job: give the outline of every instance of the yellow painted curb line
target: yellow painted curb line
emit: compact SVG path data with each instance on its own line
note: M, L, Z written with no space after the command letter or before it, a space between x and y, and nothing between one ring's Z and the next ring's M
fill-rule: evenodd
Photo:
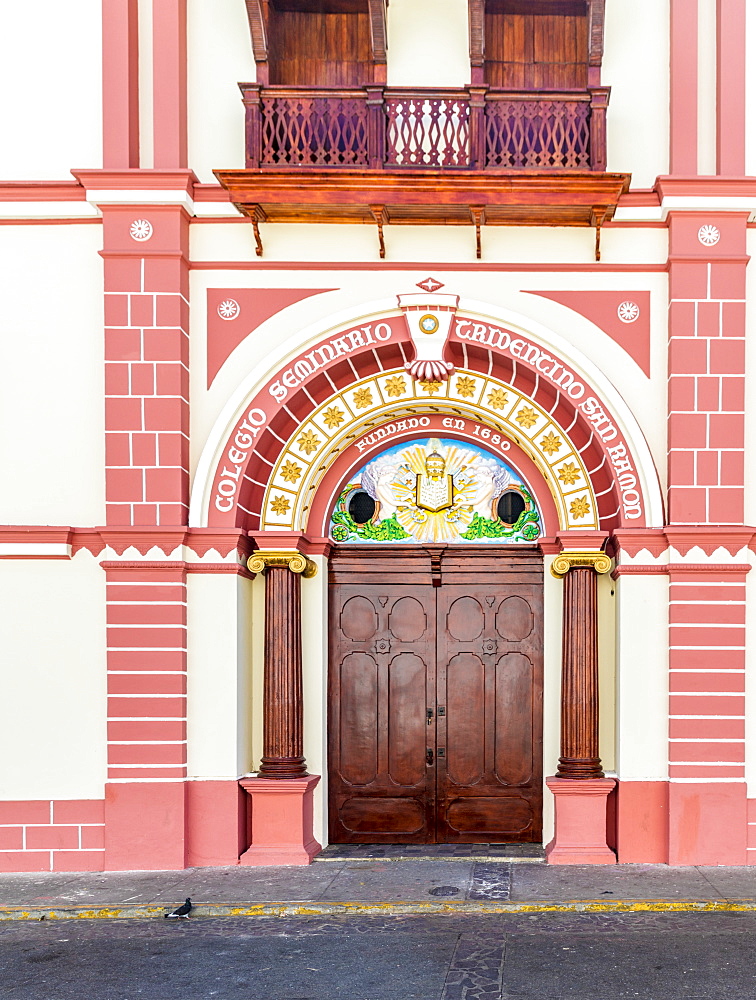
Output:
M195 917L247 916L252 917L414 915L468 914L472 915L562 913L692 912L756 912L756 901L649 900L578 900L558 902L542 901L524 902L414 901L381 902L275 903L235 904L195 903ZM82 919L141 919L163 917L173 904L120 904L122 905L42 907L0 906L0 921L28 921Z

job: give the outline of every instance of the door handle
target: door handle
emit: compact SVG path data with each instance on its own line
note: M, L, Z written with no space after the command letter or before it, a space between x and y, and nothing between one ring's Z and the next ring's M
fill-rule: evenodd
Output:
M434 752L432 748L426 748L426 765L431 766L433 765L434 756Z

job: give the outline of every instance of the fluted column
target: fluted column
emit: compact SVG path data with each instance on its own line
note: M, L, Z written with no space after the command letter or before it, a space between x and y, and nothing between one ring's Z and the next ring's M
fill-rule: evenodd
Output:
M563 600L561 723L561 752L557 772L559 779L599 779L604 777L599 753L598 632L597 594L597 575L610 570L611 560L601 552L563 552L553 560L552 573L564 579Z
M249 557L248 566L252 573L265 573L265 620L263 720L263 752L257 777L272 779L290 779L306 777L307 772L303 749L302 653L301 636L301 576L310 577L316 573L316 565L298 552L258 552Z

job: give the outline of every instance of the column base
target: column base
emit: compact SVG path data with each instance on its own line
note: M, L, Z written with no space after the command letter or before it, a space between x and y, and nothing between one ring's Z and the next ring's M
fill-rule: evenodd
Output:
M314 789L320 780L320 776L312 775L303 778L287 779L244 778L239 783L248 795L250 846L240 857L238 864L252 866L279 865L309 865L322 848L313 837L313 817L312 798Z
M607 821L607 799L617 781L612 778L585 780L574 780L552 777L546 779L546 784L555 797L555 836L546 849L546 859L548 864L617 864L617 858L607 845L606 829Z

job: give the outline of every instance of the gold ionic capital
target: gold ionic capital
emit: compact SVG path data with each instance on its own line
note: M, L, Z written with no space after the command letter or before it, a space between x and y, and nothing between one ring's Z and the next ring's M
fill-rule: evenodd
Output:
M551 565L551 572L554 577L561 578L567 574L570 569L577 567L589 567L594 569L597 574L606 574L611 568L611 558L603 552L595 551L565 551L555 557Z
M268 567L287 567L293 573L300 574L307 579L314 577L317 572L317 565L301 553L294 550L261 550L252 554L247 561L247 567L249 571L255 574L263 573Z

